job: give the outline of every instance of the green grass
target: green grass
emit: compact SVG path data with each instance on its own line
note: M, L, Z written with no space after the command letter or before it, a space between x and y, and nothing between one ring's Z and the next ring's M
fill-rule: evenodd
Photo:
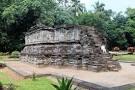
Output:
M128 89L131 90L135 90L135 88L131 88L133 89Z
M10 81L14 81L12 79L5 74L0 71L0 82L2 82L4 84L10 83Z
M16 90L55 90L53 86L51 85L53 82L45 77L42 77L38 78L34 81L31 80L33 79L27 79L21 80L17 81L19 80L14 80L2 72L0 72L0 82L2 82L2 84L9 84L10 82L14 84L16 86Z
M2 82L2 84L8 84L13 83L16 87L17 85L16 90L55 90L53 86L50 84L54 83L54 82L50 80L45 77L42 77L38 78L34 81L31 79L17 80L15 80L10 77L4 73L0 71L0 82ZM10 60L9 56L8 55L4 56L1 55L0 58L0 63L4 62L6 60ZM11 58L12 60L17 58Z
M135 55L117 55L119 56L114 56L113 59L117 59L121 61L134 61L135 63Z
M8 59L8 58L7 54L6 56L0 56L0 61L2 61Z
M0 62L3 62L7 60L19 60L19 58L9 58L10 55L0 55Z

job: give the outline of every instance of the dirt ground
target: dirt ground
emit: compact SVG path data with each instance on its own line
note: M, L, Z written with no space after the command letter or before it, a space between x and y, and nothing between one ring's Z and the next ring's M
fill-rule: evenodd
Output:
M15 80L23 80L25 78L21 76L12 71L6 67L5 68L1 68L0 71L6 74L11 78Z

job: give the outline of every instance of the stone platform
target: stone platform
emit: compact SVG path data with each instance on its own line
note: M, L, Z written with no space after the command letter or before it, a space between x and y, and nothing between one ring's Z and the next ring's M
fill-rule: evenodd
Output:
M95 72L104 71L118 71L122 68L121 67L117 60L116 61L112 60L112 55L109 54L107 49L106 48L106 43L107 45L106 39L102 34L100 31L93 27L83 26L73 25L69 25L59 26L54 28L48 27L44 25L40 24L37 24L29 29L28 32L25 33L25 46L22 50L20 56L20 60L23 62L39 66L42 65L58 66L62 67L69 66L74 67L74 69L84 69L90 71L97 71Z
M54 67L50 67L38 68L28 64L19 62L20 61L7 61L6 64L8 68L14 71L18 74L26 78L31 76L34 73L36 73L37 76L51 76L60 77L64 76L69 77L74 77L74 82L79 86L85 88L85 90L127 90L131 88L135 87L135 66L131 66L131 64L129 63L120 63L123 69L118 72L94 72L88 71L78 70L67 68L62 68L62 69Z

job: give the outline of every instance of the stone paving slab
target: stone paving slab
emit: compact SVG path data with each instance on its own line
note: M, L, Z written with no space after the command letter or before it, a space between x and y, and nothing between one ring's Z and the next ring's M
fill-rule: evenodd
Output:
M77 70L69 68L64 68L48 67L38 68L28 64L22 63L18 61L10 61L6 62L7 67L14 71L20 75L25 77L29 77L34 73L35 73L39 76L45 76L43 75L59 77L65 76L70 77L74 77L74 81L78 83L80 83L81 86L88 87L95 87L99 89L92 89L95 90L128 90L130 88L135 87L135 66L131 66L131 64L129 63L121 63L122 69L121 71L117 72L93 72L89 71Z

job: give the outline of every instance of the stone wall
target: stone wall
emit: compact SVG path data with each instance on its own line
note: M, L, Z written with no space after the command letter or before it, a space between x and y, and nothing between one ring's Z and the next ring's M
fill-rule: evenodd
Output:
M30 34L28 33L25 38L25 44L27 45L31 44L46 43L52 43L67 42L74 42L78 40L80 40L80 35L79 37L80 31L81 30L72 29L74 30L66 30L62 28L58 30L55 29L45 30L38 31L34 33Z
M26 46L24 48L21 53L21 58L20 56L21 61L29 63L36 65L43 65L68 66L72 66L78 69L82 69L94 71L104 71L113 70L111 71L117 70L117 72L120 68L120 66L118 62L112 60L110 55L108 54L110 53L103 53L100 47L101 47L101 45L106 43L106 41L102 34L100 33L92 27L80 26L66 26L55 28L49 28L45 26L41 25L37 25L33 27L32 27L29 32L26 33L25 42Z

